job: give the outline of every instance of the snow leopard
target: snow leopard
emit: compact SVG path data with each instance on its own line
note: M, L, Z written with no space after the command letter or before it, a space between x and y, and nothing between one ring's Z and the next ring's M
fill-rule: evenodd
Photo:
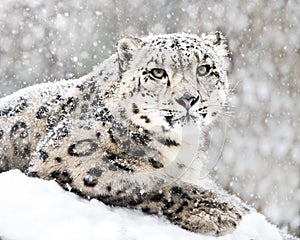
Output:
M181 33L154 35L141 38L125 37L117 42L115 53L101 64L91 73L78 79L64 80L32 86L21 90L0 100L0 172L18 168L30 177L36 177L48 180L54 180L65 189L88 199L97 199L109 205L137 209L149 214L156 214L183 228L193 232L216 236L228 234L235 230L241 221L251 210L237 198L228 194L214 184L205 170L204 164L205 152L208 146L208 134L215 122L222 118L229 93L226 66L230 53L226 39L222 33L215 32L199 35Z

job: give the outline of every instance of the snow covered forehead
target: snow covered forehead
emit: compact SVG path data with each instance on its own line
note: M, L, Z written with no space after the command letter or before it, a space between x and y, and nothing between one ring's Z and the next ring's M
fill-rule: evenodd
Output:
M216 52L217 49L214 49L211 45L210 47L210 42L205 42L202 38L195 35L182 33L177 33L173 34L165 34L161 35L149 36L142 38L143 43L142 46L142 53L149 52L146 55L149 60L153 65L155 64L161 67L182 68L190 68L194 64L202 63L205 62L209 64L213 64L221 66L222 62L220 57L223 55L222 52ZM155 55L155 61L151 61ZM145 54L143 57L145 58Z
M198 36L186 34L166 34L164 35L159 35L155 37L151 37L151 36L143 38L142 39L144 43L144 45L148 47L152 50L159 49L160 51L169 50L167 51L172 51L183 54L187 56L191 56L191 52L202 52L204 51L203 44Z
M186 47L184 46L196 47L201 45L201 37L200 37L196 35L184 33L175 33L171 34L151 35L142 38L143 42L149 43L154 46L157 45L161 44L167 47L172 47L170 48L177 47Z
M201 44L201 40L198 36L190 34L180 33L182 34L175 33L173 34L167 34L151 36L152 35L142 38L144 42L151 46L160 46L166 49L174 48L177 49L185 50L185 48L192 48L199 49L199 48Z

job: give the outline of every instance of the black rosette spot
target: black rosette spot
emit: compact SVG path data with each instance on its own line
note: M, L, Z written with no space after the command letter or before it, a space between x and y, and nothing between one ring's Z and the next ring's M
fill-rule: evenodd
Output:
M77 157L83 157L88 156L94 153L98 148L98 144L93 141L95 140L89 139L85 139L76 142L69 146L68 151L69 155Z

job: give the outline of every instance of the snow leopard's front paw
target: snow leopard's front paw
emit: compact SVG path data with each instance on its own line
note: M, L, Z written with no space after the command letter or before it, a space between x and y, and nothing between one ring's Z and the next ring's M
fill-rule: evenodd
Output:
M249 210L247 209L235 199L231 198L227 195L223 195L217 194L211 191L205 190L197 186L190 185L183 183L185 184L174 184L164 187L158 191L152 192L147 194L147 200L143 201L138 207L144 211L153 214L158 213L164 215L172 222L187 230L207 235L212 235L217 236L226 234L232 232L238 225L242 218Z

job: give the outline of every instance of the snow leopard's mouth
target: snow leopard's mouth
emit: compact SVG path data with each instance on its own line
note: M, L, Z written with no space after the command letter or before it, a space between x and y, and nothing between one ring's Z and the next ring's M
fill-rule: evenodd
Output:
M196 120L199 118L195 116L190 114L188 111L185 116L180 117L176 119L174 119L175 123L176 121L181 122L186 122L188 123L192 120Z
M176 118L173 116L165 116L165 120L168 122L171 127L175 125L174 124L178 123L182 123L186 124L185 123L195 122L200 118L189 113L189 111L186 111L188 112L184 115Z

